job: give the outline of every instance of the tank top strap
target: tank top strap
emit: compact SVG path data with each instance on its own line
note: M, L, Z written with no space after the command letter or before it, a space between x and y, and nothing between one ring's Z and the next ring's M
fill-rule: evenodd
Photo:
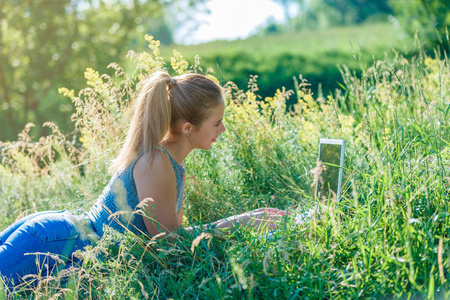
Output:
M166 148L161 145L161 146L155 149L161 150L166 154L167 154L174 168L182 167L184 170L184 167L180 164L175 161L175 160L170 154L167 150Z

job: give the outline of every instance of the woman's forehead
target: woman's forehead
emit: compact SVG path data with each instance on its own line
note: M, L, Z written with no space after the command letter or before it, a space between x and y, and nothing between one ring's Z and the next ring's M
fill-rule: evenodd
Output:
M219 117L220 120L223 116L225 109L225 105L221 104L220 104L218 105L212 109L212 112L210 118L215 118Z

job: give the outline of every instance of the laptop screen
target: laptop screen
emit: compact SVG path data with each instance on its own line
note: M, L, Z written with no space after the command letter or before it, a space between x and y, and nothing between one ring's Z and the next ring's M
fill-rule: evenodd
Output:
M344 151L345 141L343 140L321 139L319 147L319 157L318 159L321 164L321 177L316 187L316 195L320 201L324 200L325 201L334 197L339 201L342 178L342 171L344 156Z

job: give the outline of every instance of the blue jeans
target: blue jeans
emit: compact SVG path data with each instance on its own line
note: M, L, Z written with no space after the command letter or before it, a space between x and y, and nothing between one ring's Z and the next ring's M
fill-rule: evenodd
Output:
M81 250L88 245L92 245L99 238L86 214L79 215L75 215L65 210L61 211L51 211L39 212L25 217L17 221L0 233L0 275L6 279L6 284L11 287L21 282L23 276L30 274L51 275L60 270L65 268L67 264L71 264L76 260L72 254L77 250Z

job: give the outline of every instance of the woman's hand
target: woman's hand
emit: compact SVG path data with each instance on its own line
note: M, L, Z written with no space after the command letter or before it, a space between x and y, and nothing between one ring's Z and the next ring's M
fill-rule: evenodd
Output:
M235 226L239 223L242 225L247 224L257 229L263 228L269 230L275 230L278 226L278 224L281 220L287 213L286 211L278 209L272 208L260 208L255 210L238 215L215 222L215 225L217 225L217 228L227 228Z

